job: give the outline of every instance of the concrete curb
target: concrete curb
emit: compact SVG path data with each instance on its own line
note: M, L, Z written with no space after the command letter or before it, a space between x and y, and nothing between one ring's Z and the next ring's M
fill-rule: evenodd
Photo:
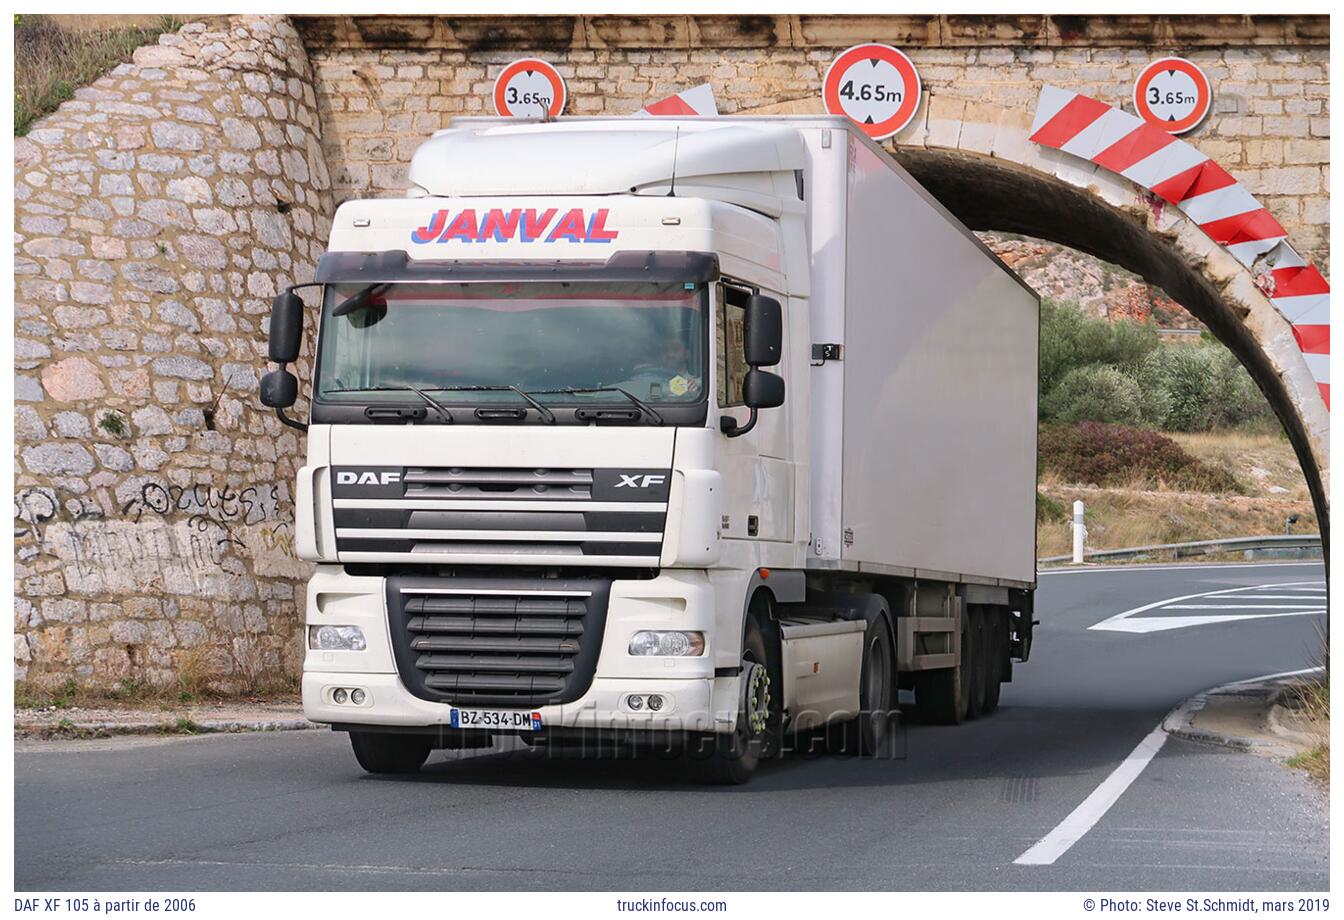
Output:
M319 729L324 726L302 719L270 719L266 720L192 720L189 727L184 727L177 721L95 721L79 722L69 719L61 723L15 723L14 730L17 735L33 736L51 739L87 737L105 737L123 735L147 735L188 736L205 734L292 731Z
M1202 692L1191 697L1176 707L1163 719L1162 728L1170 735L1186 740L1229 748L1238 751L1263 753L1272 755L1285 754L1285 747L1308 747L1314 742L1301 733L1285 728L1275 713L1282 708L1277 702L1289 684L1320 668L1296 674L1228 683ZM1284 744L1277 744L1270 740L1222 733L1193 727L1195 716L1206 707L1212 698L1221 696L1262 697L1265 711L1265 725L1274 736L1283 739Z

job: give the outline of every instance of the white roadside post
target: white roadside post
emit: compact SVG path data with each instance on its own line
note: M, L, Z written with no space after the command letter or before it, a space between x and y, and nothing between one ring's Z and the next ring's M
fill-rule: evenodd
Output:
M1077 499L1073 504L1073 540L1072 559L1073 563L1082 563L1084 559L1084 550L1086 534L1086 528L1084 524L1085 505L1083 501Z

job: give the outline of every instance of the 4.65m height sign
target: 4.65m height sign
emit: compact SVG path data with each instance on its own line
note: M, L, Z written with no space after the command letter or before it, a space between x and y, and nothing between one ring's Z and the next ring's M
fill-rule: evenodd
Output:
M911 61L901 51L883 44L869 43L850 47L840 54L829 67L823 82L823 97L827 113L847 116L856 123L872 138L879 140L895 135L911 121L919 104L921 88L919 77Z

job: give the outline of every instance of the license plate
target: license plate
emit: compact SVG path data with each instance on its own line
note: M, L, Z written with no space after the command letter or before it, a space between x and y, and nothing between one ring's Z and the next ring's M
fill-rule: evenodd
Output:
M496 729L518 731L541 731L542 723L540 713L511 710L473 709L463 709L453 708L450 712L450 720L452 728L469 729Z

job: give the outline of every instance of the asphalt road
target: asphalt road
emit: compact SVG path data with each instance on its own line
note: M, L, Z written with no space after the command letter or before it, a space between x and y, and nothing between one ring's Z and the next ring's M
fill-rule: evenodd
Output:
M1005 689L998 714L955 727L908 726L903 758L892 761L797 757L769 765L745 788L707 788L686 784L675 765L643 762L557 762L516 755L435 755L420 777L375 778L359 772L343 735L320 731L166 739L122 739L21 745L16 756L15 883L18 890L443 889L615 889L636 893L675 890L863 889L1034 890L1326 890L1329 884L1327 798L1300 773L1263 757L1171 739L1093 828L1051 866L1013 863L1093 793L1177 702L1212 685L1314 665L1323 616L1308 598L1325 584L1320 565L1104 569L1042 576L1034 657Z

